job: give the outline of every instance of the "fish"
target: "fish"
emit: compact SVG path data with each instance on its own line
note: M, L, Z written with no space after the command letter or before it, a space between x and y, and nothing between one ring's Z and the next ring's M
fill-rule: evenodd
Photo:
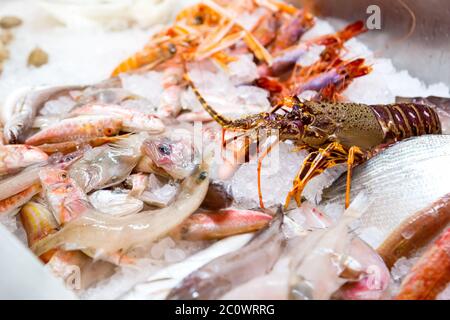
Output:
M363 164L359 165L353 169L351 187L351 198L355 197L361 191L367 192L370 206L359 220L357 232L361 238L377 249L386 238L399 227L402 222L449 192L450 171L445 169L450 161L450 135L426 135L401 141L383 150ZM324 190L321 205L325 212L332 207L343 209L345 200L346 176L341 176L332 186ZM369 228L376 231L377 237L364 237L364 230L369 230Z
M186 240L206 240L219 239L238 234L257 231L263 228L272 220L272 216L262 212L250 210L245 210L230 209L225 210L195 213L183 222L178 229L172 233L176 238L180 238Z
M141 153L140 149L143 140L147 137L145 133L140 133L129 136L113 143L94 148L84 153L82 158L71 166L69 173L70 177L74 179L81 187L86 194L91 191L105 188L119 184L127 178L141 157Z
M380 300L390 298L389 288L391 277L388 267L384 262L381 256L373 248L358 237L353 237L351 241L348 256L352 257L358 265L358 274L352 274L353 270L346 270L350 273L344 273L339 276L343 277L347 277L348 282L339 288L332 296L333 299L354 300Z
M168 206L172 202L176 195L179 189L179 183L172 180L162 179L157 178L155 174L150 174L147 187L138 198L146 203L146 204L162 208Z
M439 292L445 289L450 281L450 227L447 227L431 245L413 266L408 274L403 281L399 292L395 299L399 300L431 300L435 299Z
M41 191L41 187L39 183L35 183L25 189L14 195L8 198L4 199L0 201L0 215L13 215L17 214L21 206L28 202L30 199Z
M38 88L28 87L20 89L10 95L7 99L3 108L4 136L6 143L18 143L23 142L25 135L32 126L36 115L46 102L54 97L65 94L73 90L82 90L85 86L57 86L55 87L42 87Z
M135 174L131 174L127 179L127 180L131 186L131 189L129 193L129 196L137 198L140 197L145 190L148 186L149 182L149 175L142 173L137 173Z
M63 280L67 287L75 292L79 292L85 290L99 282L113 275L116 270L116 266L113 264L105 261L93 259L81 251L69 251L59 250L54 253L46 265L46 269L50 270L55 276Z
M82 116L64 119L54 124L44 128L35 134L25 140L25 144L32 145L36 145L52 143L58 143L83 139L107 136L112 136L118 134L122 126L122 121L118 116L100 115L93 116Z
M231 290L220 298L233 300L248 299L259 299L263 300L272 299L288 299L290 266L291 259L299 254L299 250L303 248L303 241L309 242L308 236L317 232L327 232L327 228L332 228L335 223L331 218L320 212L318 208L309 202L303 202L300 207L286 212L285 232L288 237L285 251L269 273L255 278ZM352 235L347 252L350 257L347 261L353 261L355 272L346 272L347 282L330 296L334 299L376 299L386 296L390 278L390 274L383 261L371 247L366 244L357 237ZM321 273L324 269L320 266L314 266ZM320 252L321 247L314 249Z
M55 218L59 225L63 225L72 220L77 218L87 211L89 207L87 204L89 203L86 195L81 188L69 175L67 170L50 167L40 169L39 176L45 195L46 199Z
M39 176L39 171L43 168L49 165L62 169L64 169L68 167L80 158L85 151L85 149L80 149L67 155L55 154L50 157L45 161L30 166L15 175L9 176L0 181L0 200L6 199L28 188L34 184L40 183Z
M56 143L43 144L39 145L39 149L48 154L58 153L57 152L66 154L67 153L73 152L85 146L89 145L93 147L101 146L101 145L114 142L129 136L129 134L123 134L125 135L112 136L108 136L98 137L68 141Z
M144 211L138 214L118 217L105 214L94 210L90 210L77 219L70 221L59 231L46 237L32 246L32 250L38 255L55 248L68 249L85 249L112 254L119 252L124 253L137 246L143 246L161 238L168 234L179 225L196 210L197 210L206 194L209 182L209 161L207 160L189 177L182 182L179 193L171 205L163 209Z
M49 156L39 148L25 145L18 145L0 145L0 175L3 175L11 173L34 164L46 161Z
M336 223L326 228L314 230L298 241L298 245L294 247L289 265L289 298L294 300L329 299L345 284L349 282L355 282L358 284L345 292L345 297L350 298L370 297L375 298L385 295L389 285L390 274L384 263L372 248L360 241L351 231L350 226L356 220L368 209L367 195L363 192L355 198ZM369 268L377 268L375 274L371 274ZM378 282L373 287L372 282Z
M106 214L117 216L123 216L128 215L135 214L139 212L143 209L144 205L142 201L131 196L129 192L125 192L122 190L97 190L88 196L90 202L93 206L97 210Z
M150 113L141 111L135 108L128 107L112 104L102 104L97 103L93 104L87 104L73 110L69 116L90 115L107 115L118 116L122 121L122 130L127 132L146 131L152 134L157 134L164 131L165 127L160 118Z
M230 206L234 200L232 191L231 184L218 180L213 180L210 184L207 194L201 206L203 209L212 210L217 210L226 208Z
M171 136L153 136L143 142L142 149L143 153L151 159L155 165L163 169L171 176L176 179L182 179L191 174L196 167L198 154L190 136L182 135L177 136L173 135Z
M27 235L28 246L31 246L39 240L54 232L58 229L59 225L55 219L53 215L46 206L37 202L33 201L28 201L22 208L20 212L20 219L23 226Z
M402 222L380 246L377 250L390 269L400 257L408 257L414 252L427 245L429 241L438 235L438 233L450 223L450 192L425 208L420 210L416 213Z
M213 260L187 276L175 287L172 290L167 297L168 300L189 299L215 299L219 298L235 287L249 281L254 278L268 273L276 262L282 253L286 243L286 238L282 230L283 222L283 215L280 209L276 216L267 227L257 233L248 244L238 250L219 257Z
M224 255L238 250L248 243L249 240L253 237L253 233L248 233L225 238L214 243L184 260L178 263L171 265L152 275L144 281L137 284L127 292L122 295L119 299L127 300L146 299L165 299L169 292L174 287L188 275L214 259Z

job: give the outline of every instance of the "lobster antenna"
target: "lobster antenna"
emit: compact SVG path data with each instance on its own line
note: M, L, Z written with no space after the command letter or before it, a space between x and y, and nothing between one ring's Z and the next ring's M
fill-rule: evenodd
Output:
M197 98L205 110L209 113L211 117L223 127L227 127L231 125L233 122L232 120L225 117L220 114L209 105L202 96L193 82L190 78L188 74L189 73L185 73L184 77L188 83L188 84L192 89Z

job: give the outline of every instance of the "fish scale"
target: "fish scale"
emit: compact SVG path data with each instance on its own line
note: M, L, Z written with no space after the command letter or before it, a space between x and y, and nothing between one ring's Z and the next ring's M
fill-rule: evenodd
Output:
M368 192L370 204L365 214L361 217L359 227L361 228L376 227L385 238L404 220L449 192L450 170L446 169L450 161L450 136L442 135L427 135L406 140L398 143L385 150L367 162L354 168L352 176L351 198L355 197L358 193L364 190ZM346 180L343 175L330 187L324 191L323 198L321 205L337 205L344 208ZM382 243L376 243L377 246Z

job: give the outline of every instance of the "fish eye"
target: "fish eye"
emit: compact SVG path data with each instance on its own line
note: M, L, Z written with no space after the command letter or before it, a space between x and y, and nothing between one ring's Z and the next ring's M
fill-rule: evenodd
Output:
M173 43L169 43L168 47L169 51L171 54L175 54L177 52L177 48L176 47Z
M162 143L158 145L158 151L163 154L165 155L169 155L171 154L171 150L170 146L164 143Z
M198 15L194 17L194 22L196 25L200 25L203 24L204 20L202 16L200 15Z
M67 178L67 174L64 172L60 174L61 179L66 179Z
M199 175L198 179L201 181L205 180L208 176L208 173L206 171L202 171Z
M112 129L110 128L105 128L105 130L104 131L106 135L111 135L112 133Z

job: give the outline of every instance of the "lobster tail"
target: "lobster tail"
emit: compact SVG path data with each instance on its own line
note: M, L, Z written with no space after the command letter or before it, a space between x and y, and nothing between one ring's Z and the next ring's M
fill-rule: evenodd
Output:
M425 134L441 134L441 124L437 114L430 106L412 103L408 104L399 103L401 104L383 105L373 105L371 107L385 135L385 141L389 142L393 141L397 141L414 136L417 136Z

